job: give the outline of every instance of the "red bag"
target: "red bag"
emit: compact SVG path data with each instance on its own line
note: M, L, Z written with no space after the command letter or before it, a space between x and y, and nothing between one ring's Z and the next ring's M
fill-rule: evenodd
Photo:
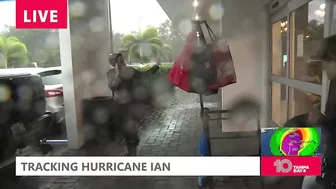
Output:
M224 48L222 47L214 47L213 44L215 36L211 29L205 21L194 21L194 31L187 36L187 41L180 56L176 60L172 69L167 78L172 82L172 84L188 92L193 92L201 94L212 94L217 93L219 88L235 83L236 83L236 75L230 50L228 46ZM201 28L201 23L205 24L209 33L212 44L208 46ZM202 81L202 85L206 85L201 90L195 86L194 81Z
M216 58L217 79L217 83L213 85L209 86L209 89L216 89L227 86L228 85L233 84L237 82L236 77L232 56L228 45L227 48L223 49L224 48L216 49L214 50L214 54Z
M195 35L196 34L192 33L187 37L186 43L183 49L181 54L176 60L174 63L173 67L168 76L168 78L171 82L174 85L182 89L183 90L190 92L191 91L191 87L189 81L189 72L191 63L192 63L190 58L193 52L192 45L192 40Z

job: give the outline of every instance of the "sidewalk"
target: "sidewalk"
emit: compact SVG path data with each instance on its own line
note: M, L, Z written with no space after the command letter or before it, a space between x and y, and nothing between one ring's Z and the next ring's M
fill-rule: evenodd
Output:
M170 102L168 107L155 111L143 120L139 126L141 135L141 141L138 150L138 156L199 156L199 142L202 131L202 123L199 116L200 108L197 95L186 93L180 93L177 98ZM197 189L197 177L43 177L37 178L27 177L20 180L18 188L33 189L126 189ZM98 147L96 146L78 151L68 151L65 155L101 155L103 152L105 155L116 156L124 154L124 146L123 141L119 141L107 144L108 145ZM217 189L245 189L250 188L257 189L261 189L260 177L238 177L232 178L228 177L224 179L223 184L219 183ZM215 108L219 106L217 103L206 103L206 107ZM13 187L8 188L13 189Z

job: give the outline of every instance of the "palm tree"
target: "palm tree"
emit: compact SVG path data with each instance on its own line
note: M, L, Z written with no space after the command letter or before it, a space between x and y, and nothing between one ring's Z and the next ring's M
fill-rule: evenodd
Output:
M16 36L20 41L20 42L25 44L27 48L28 52L28 57L30 62L38 62L39 66L43 67L58 66L60 65L59 56L59 43L58 30L38 30L20 29L16 29L15 26L5 26L6 30L2 35L6 38L13 36Z
M27 66L28 62L28 55L26 46L24 43L20 42L18 38L14 37L10 37L6 38L2 36L0 36L0 67L3 68L23 67Z
M125 55L123 56L128 57L128 59L129 63L136 62L144 63L146 62L150 62L150 60L159 55L162 59L162 61L164 61L170 57L172 57L172 50L170 46L168 45L163 44L161 40L159 38L158 30L154 27L150 26L144 31L140 34L131 34L125 35L122 39L122 47L119 51Z
M6 47L6 39L2 36L0 36L0 68L6 68L7 63L6 58L5 45Z

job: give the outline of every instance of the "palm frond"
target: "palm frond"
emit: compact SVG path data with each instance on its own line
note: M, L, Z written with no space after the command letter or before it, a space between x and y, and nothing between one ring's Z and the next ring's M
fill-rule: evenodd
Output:
M125 35L122 39L122 53L127 56L130 63L131 63L135 61L140 61L141 63L146 62L148 62L155 57L159 55L166 58L163 59L165 60L172 59L172 51L170 46L165 44L160 40L158 36L159 36L157 28L150 26L144 31L139 35L131 34ZM165 57L169 57L168 59Z
M131 34L127 34L129 35L125 35L122 39L122 43L124 47L129 48L134 44L137 43L138 39L135 35Z
M139 50L139 44L136 43L132 45L129 49L128 56L129 56L128 58L130 63L132 63L133 58L136 58L139 53L140 55Z
M158 38L157 37L153 37L153 38L146 39L145 42L148 43L159 45L160 47L164 45L163 44L162 41Z
M5 47L6 41L5 37L1 36L0 37L0 49L6 48Z
M13 53L20 53L26 55L27 55L27 51L28 52L25 44L24 44L20 42L11 42L13 43L9 43L6 48L7 54L7 56L9 56Z
M152 38L159 38L159 34L157 28L152 26L149 26L147 29L142 32L141 36L141 40L146 40Z
M11 36L13 37L8 37L6 41L7 41L7 43L17 42L21 41L16 37Z

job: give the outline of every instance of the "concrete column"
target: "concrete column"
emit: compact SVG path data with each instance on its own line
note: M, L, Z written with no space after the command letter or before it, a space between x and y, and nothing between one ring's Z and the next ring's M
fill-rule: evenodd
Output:
M107 82L106 73L109 68L108 57L110 51L108 23L108 0L84 0L80 1L74 0L69 0L69 23L68 28L59 31L62 70L63 74L63 86L67 135L69 148L79 149L84 143L86 135L85 131L85 127L82 122L82 111L81 102L84 98L88 98L96 96L110 96L111 94L107 86Z
M270 62L269 55L270 51L269 46L269 17L262 1L256 0L243 0L237 1L235 0L223 1L224 13L222 21L222 37L228 39L235 66L237 77L237 83L229 86L222 89L222 108L225 109L229 108L236 99L243 96L255 97L261 104L261 113L260 118L262 127L267 127L269 118L268 114L269 104L269 66ZM256 130L256 123L248 123L245 128L240 126L239 127L223 121L222 130L224 132Z

